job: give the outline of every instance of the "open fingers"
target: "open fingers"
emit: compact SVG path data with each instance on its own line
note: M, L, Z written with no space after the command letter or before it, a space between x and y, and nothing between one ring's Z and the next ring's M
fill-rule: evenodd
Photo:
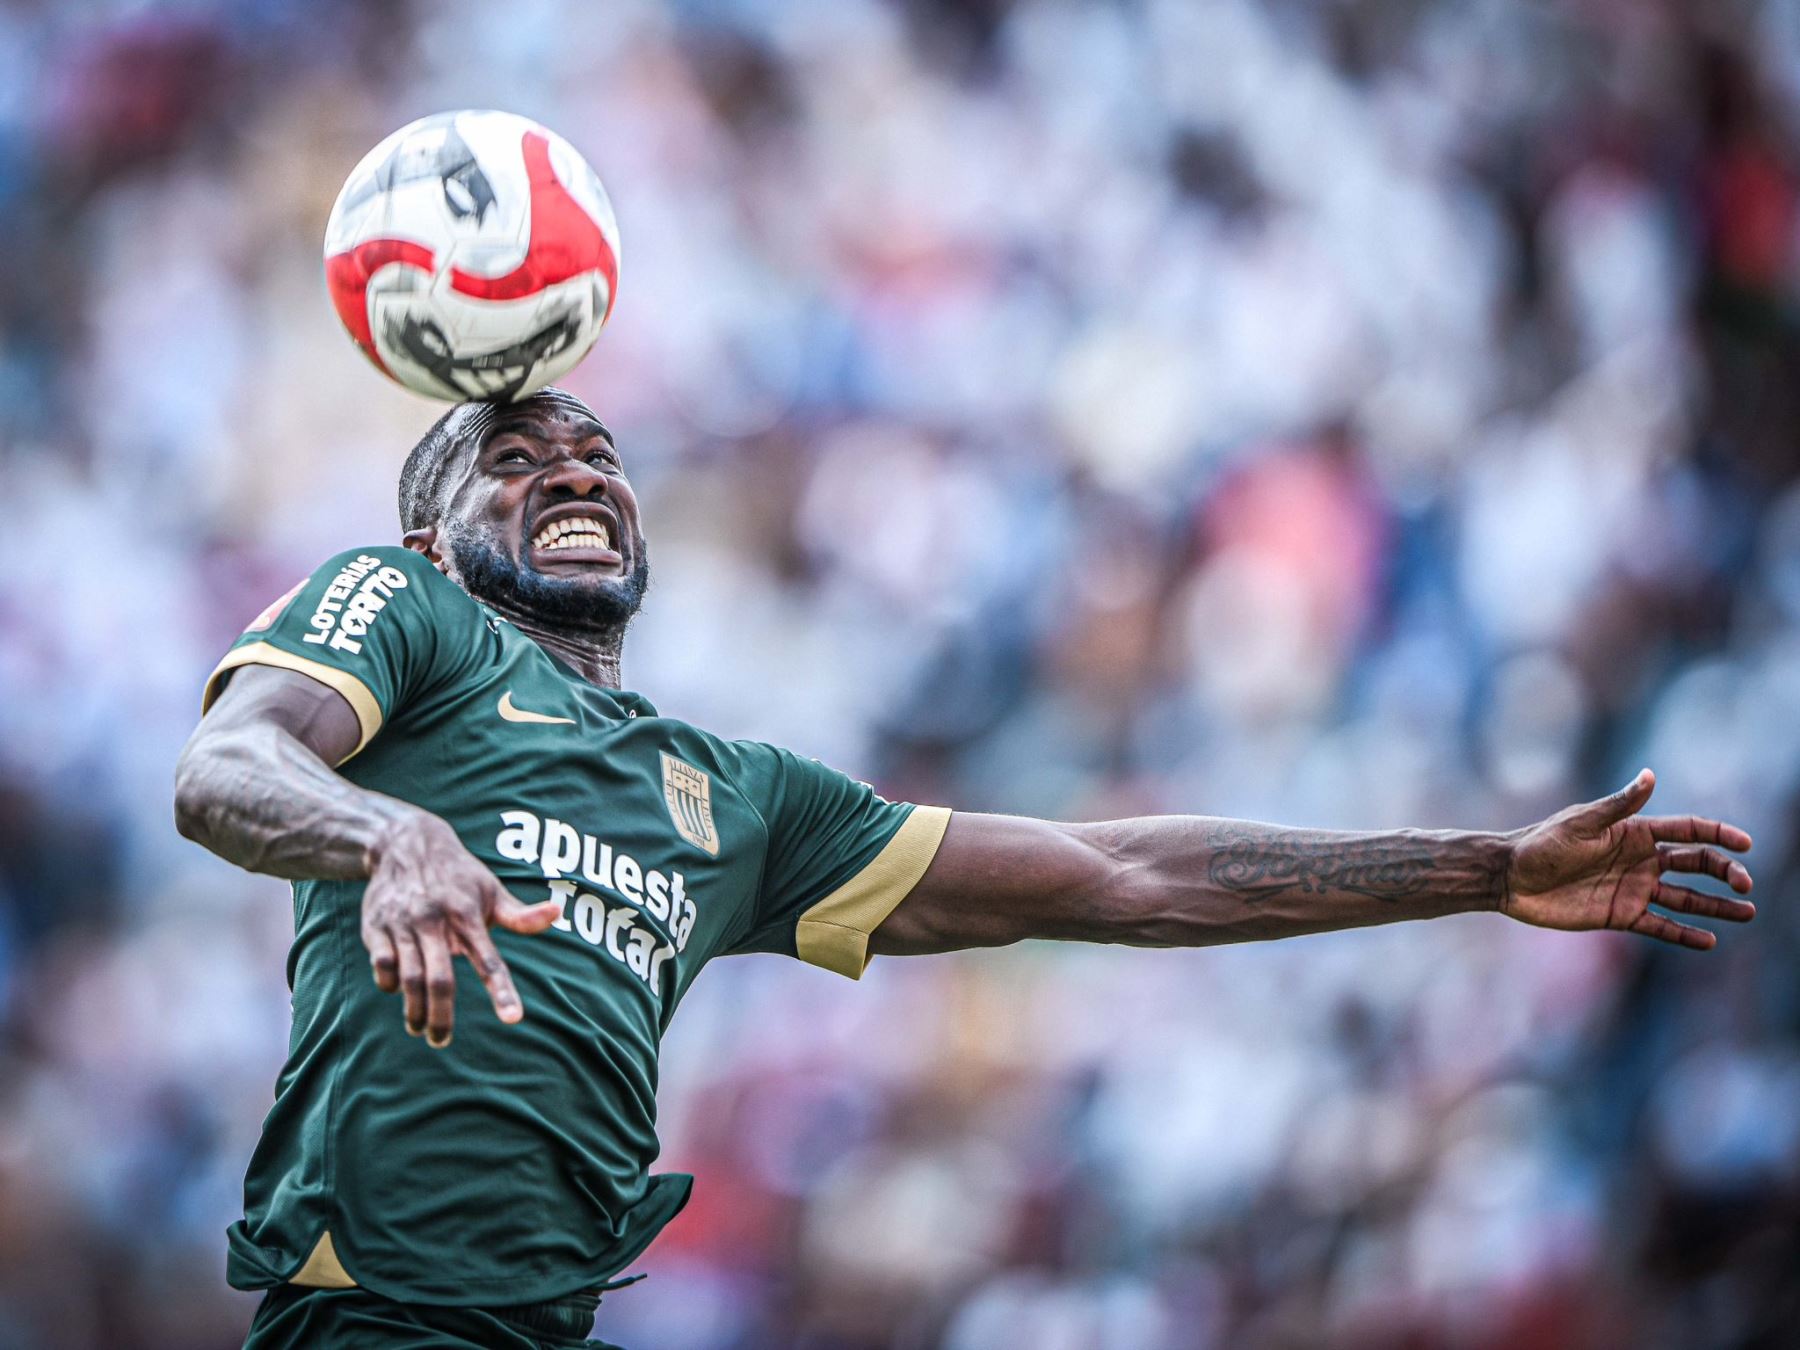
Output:
M425 1033L428 1043L434 1048L443 1048L450 1043L454 1021L455 979L448 936L441 926L419 931L419 947L423 962L426 1011Z
M458 945L475 969L488 991L496 1013L502 1022L515 1023L523 1019L522 1003L514 985L508 967L486 929L478 919L461 924L457 931Z
M384 930L365 925L361 934L369 952L374 981L383 992L394 993L400 989L397 953L393 942Z
M1755 916L1755 906L1749 902L1729 897L1720 897L1665 883L1659 883L1651 902L1666 909L1700 917L1721 919L1732 922L1747 922Z
M1684 816L1648 818L1644 823L1649 826L1652 836L1660 843L1695 844L1715 845L1737 852L1748 851L1752 845L1751 837L1743 829L1717 821L1690 815Z
M424 964L417 942L411 930L398 928L390 931L389 935L396 954L399 986L403 997L403 1012L407 1033L416 1036L423 1034L426 1023L426 993Z
M1751 875L1745 866L1712 848L1663 844L1658 846L1658 860L1663 872L1687 873L1708 876L1725 883L1741 894L1748 894L1754 885Z
M1716 943L1715 935L1707 931L1677 922L1663 915L1647 910L1629 926L1629 931L1673 945L1699 950L1710 950Z

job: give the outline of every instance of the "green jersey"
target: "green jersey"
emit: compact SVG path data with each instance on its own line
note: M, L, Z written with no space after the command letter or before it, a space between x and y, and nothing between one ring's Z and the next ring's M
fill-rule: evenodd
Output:
M293 1012L289 1054L246 1179L246 1217L230 1229L229 1281L240 1288L355 1284L392 1299L452 1305L535 1302L594 1286L621 1271L685 1202L692 1178L652 1174L658 1042L684 992L712 956L749 951L788 953L856 978L867 963L867 937L924 872L944 834L948 811L887 802L865 785L778 747L719 738L657 712L641 695L594 686L405 548L381 546L341 554L256 619L207 683L208 706L235 668L254 663L303 672L340 692L358 715L362 742L338 771L357 785L408 800L440 816L521 901L563 900L555 927L530 938L493 930L527 1009L521 1025L499 1023L473 970L459 960L454 1044L440 1051L405 1033L397 1000L376 989L359 931L363 882L304 881L294 884L295 938L288 963Z

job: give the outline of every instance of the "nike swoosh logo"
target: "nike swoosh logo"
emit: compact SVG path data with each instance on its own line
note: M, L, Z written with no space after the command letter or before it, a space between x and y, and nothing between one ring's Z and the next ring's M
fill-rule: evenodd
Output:
M500 698L498 704L498 712L503 719L519 723L558 724L575 725L575 719L550 715L520 709L513 705L511 691L507 690Z

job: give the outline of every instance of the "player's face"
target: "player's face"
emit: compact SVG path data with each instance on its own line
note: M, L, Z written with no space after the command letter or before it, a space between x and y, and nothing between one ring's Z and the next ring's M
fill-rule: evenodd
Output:
M605 625L626 622L638 607L648 575L637 502L610 434L580 401L551 389L511 405L475 405L463 430L470 443L462 473L446 503L440 538L464 585L483 599L513 603L548 620Z

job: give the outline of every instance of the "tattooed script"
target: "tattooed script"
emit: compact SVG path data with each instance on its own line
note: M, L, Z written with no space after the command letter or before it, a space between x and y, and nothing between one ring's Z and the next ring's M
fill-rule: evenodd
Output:
M1275 844L1249 836L1226 841L1211 858L1208 875L1215 885L1242 894L1252 903L1292 893L1350 892L1389 902L1425 891L1434 863L1430 852L1418 845L1321 838L1306 842Z

